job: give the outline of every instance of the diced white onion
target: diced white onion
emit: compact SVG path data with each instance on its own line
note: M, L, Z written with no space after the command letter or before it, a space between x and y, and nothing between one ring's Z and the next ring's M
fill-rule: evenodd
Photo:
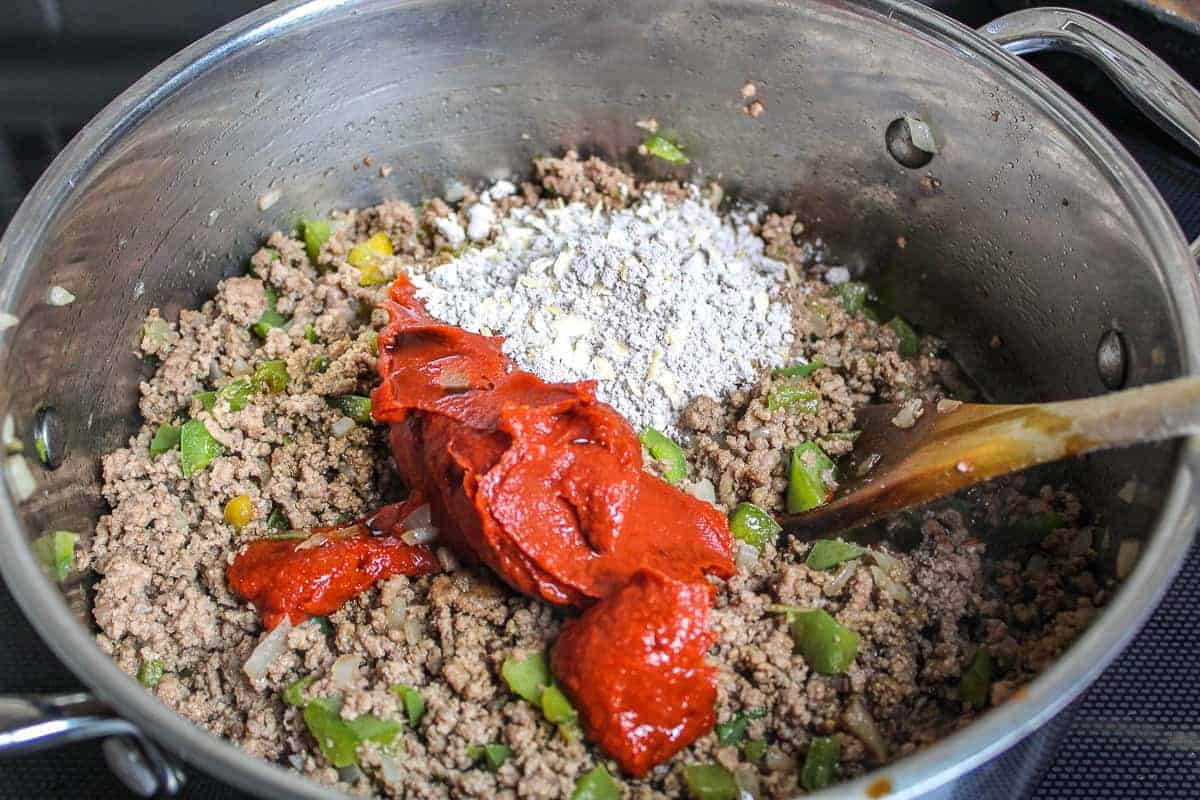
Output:
M19 318L11 313L4 312L0 312L0 331L17 326L19 323Z
M759 549L751 545L743 542L739 543L735 559L736 567L741 571L751 571L759 559Z
M386 783L393 787L398 787L402 784L405 774L405 772L399 761L394 757L384 752L380 752L378 759L382 775Z
M245 663L243 669L252 682L257 683L265 678L267 671L271 664L285 652L287 648L286 642L288 635L293 628L289 618L285 616L279 624L260 640Z
M1115 565L1117 578L1123 580L1131 574L1140 553L1141 542L1135 539L1123 539L1118 548Z
M824 593L828 596L833 597L839 595L855 574L857 570L857 563L854 559L843 563L839 570L833 579L824 586Z
M890 574L877 566L871 565L870 571L877 585L883 593L889 596L894 602L907 603L912 599L908 589L892 578Z
M760 784L757 767L751 764L741 763L733 771L734 779L739 791L739 800L757 800L760 790Z
M0 439L5 446L15 440L15 423L11 412L4 417L2 428L0 431Z
M272 189L259 197L257 201L257 206L260 211L265 211L272 207L281 197L281 191L278 189Z
M333 688L341 690L351 690L356 686L359 676L361 656L356 654L348 654L337 657L331 669L330 675Z
M938 147L931 127L924 121L915 117L908 116L904 117L907 124L913 145L924 152L934 154L938 153Z
M868 557L877 565L888 573L894 573L900 566L900 561L883 550L868 549Z
M388 606L387 613L387 619L389 628L394 629L398 629L402 628L407 618L407 602L398 597Z
M689 493L698 499L710 503L715 504L717 500L715 487L711 481L706 478L691 482L688 488Z
M849 702L843 715L843 722L847 730L861 740L879 763L887 760L888 750L886 743L873 718L863 703L860 697L854 696Z
M450 549L445 547L441 547L437 549L436 554L443 570L447 572L452 572L459 569L459 562Z
M334 422L331 428L333 435L338 438L343 438L354 428L356 423L351 418L343 416Z
M8 457L6 465L11 489L18 502L23 502L33 495L37 487L36 482L23 455L15 454Z
M424 545L429 544L437 540L440 532L434 527L429 526L407 529L402 533L401 538L403 542L409 545Z
M415 509L403 520L402 525L405 530L432 527L431 506L427 503L419 506Z
M59 307L68 305L74 302L76 298L75 295L63 287L55 285L48 290L46 300L49 305Z
M421 620L410 614L404 622L404 629L406 641L410 646L414 646L421 640L423 632L423 625Z

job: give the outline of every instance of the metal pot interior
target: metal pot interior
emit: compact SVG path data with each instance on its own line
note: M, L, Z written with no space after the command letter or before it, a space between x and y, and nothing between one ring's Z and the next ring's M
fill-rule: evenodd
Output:
M573 147L646 172L634 121L651 115L688 144L696 180L720 180L729 193L794 211L829 244L836 259L869 276L904 315L940 335L988 398L999 401L1052 400L1103 392L1096 354L1105 333L1117 330L1124 347L1126 386L1160 380L1191 370L1196 362L1196 291L1182 245L1161 236L1174 230L1148 184L1052 102L1034 99L1027 77L997 54L972 58L970 36L922 12L887 3L641 2L614 9L599 1L474 3L367 0L353 4L285 3L257 13L196 46L135 87L82 133L27 202L1 247L0 305L22 320L3 340L0 416L11 412L26 441L39 408L54 407L65 422L65 461L55 472L34 469L40 490L18 509L25 537L56 529L89 531L102 508L97 456L124 443L137 425L137 387L150 368L131 354L142 318L154 306L168 315L207 299L219 279L239 273L259 239L305 214L399 198L415 201L441 193L445 182L526 174L531 157ZM1091 508L1126 536L1150 536L1157 513L1116 499L1129 478L1167 490L1179 468L1179 447L1171 443L1096 456L1063 467ZM941 150L927 166L912 170L895 161L884 142L888 124L907 113L921 115L935 129ZM766 111L756 119L744 113L739 89L752 78ZM85 581L63 587L81 626L87 626ZM64 285L78 297L70 307L51 307L43 298L51 285ZM137 713L190 734L139 699ZM362 166L363 156L395 167L389 178ZM274 188L282 199L262 212L256 199ZM93 673L94 682L110 687L118 680L114 669ZM251 764L222 750L220 757L245 772ZM104 660L96 649L77 659Z

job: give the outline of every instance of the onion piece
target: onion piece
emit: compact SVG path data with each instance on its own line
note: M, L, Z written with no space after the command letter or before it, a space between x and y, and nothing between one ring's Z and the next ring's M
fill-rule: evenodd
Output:
M8 456L6 464L10 487L18 502L23 502L33 495L37 488L36 482L23 455L18 454Z
M712 481L706 478L691 482L688 488L688 492L698 499L715 505L717 501L716 491Z
M410 545L424 545L432 543L438 539L439 531L430 525L429 527L419 527L407 529L402 533L401 538L404 543Z
M399 629L403 627L407 617L407 605L406 601L398 597L387 607L387 617L388 627L392 629Z
M888 755L888 747L873 718L863 703L860 697L856 695L849 702L843 714L842 721L847 730L862 741L878 762L886 762Z
M343 416L336 420L331 427L331 431L334 436L338 438L343 438L354 428L356 423L351 418Z
M735 558L735 564L738 570L747 572L751 571L757 562L759 557L759 550L752 545L742 542L738 546Z
M824 590L825 596L832 597L839 595L855 574L857 570L857 560L850 560L843 563L841 567L833 579L825 585Z
M912 598L907 588L897 581L893 577L878 566L872 565L869 569L878 587L896 603L906 603L911 602Z
M243 666L244 673L256 684L266 678L267 671L271 664L287 650L286 640L293 627L289 617L285 616L281 622L264 637L260 640Z
M14 327L18 325L20 321L18 317L8 312L0 312L0 331Z
M260 211L265 211L272 207L281 197L281 191L277 188L272 188L257 199L257 206Z
M445 547L439 547L436 552L437 557L442 567L445 572L452 572L459 569L459 562L451 550Z
M1116 575L1118 579L1123 580L1132 572L1140 553L1141 544L1139 540L1126 538L1122 540L1119 545L1116 557Z
M402 784L406 772L396 758L386 753L381 751L377 757L381 773L386 783L391 786L398 787Z
M358 682L361 656L357 654L347 654L338 657L332 666L330 674L332 687L341 690L352 690Z
M46 301L49 305L59 307L65 306L72 303L76 300L76 296L68 290L63 287L55 285L50 288L47 293Z
M421 528L432 527L431 507L427 502L413 510L402 522L402 527L406 530Z
M751 764L741 763L733 771L733 776L739 791L739 800L757 800L760 792L760 782L757 768Z
M917 117L905 115L904 120L907 125L912 143L915 147L927 153L934 154L938 153L938 146L933 132L928 123Z
M901 562L897 559L884 551L868 548L867 557L885 571L894 574L901 566Z

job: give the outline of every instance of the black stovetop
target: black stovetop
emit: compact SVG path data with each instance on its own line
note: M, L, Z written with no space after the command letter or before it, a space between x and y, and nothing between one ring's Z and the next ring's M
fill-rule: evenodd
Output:
M213 28L261 4L255 0L102 0L4 0L0 23L0 230L54 154L103 104L155 64ZM1135 797L1194 798L1200 794L1200 683L1195 676L1200 648L1200 551L1194 549L1160 608L1130 646L1075 706L1075 715L1062 746L1032 795L1035 800L1100 800ZM1147 123L1099 72L1073 56L1034 56L1033 63L1059 81L1109 126L1151 176L1190 238L1200 235L1200 163ZM967 24L977 26L1005 12L1033 5L1068 5L1103 16L1146 43L1195 85L1200 85L1200 3L1193 0L1060 0L1052 3L1023 0L925 0ZM130 796L107 769L97 744L83 744L0 764L0 797L81 800ZM42 644L0 584L0 694L78 690L80 684ZM240 800L244 795L199 772L190 771L185 798ZM1171 7L1195 10L1191 20L1168 13Z

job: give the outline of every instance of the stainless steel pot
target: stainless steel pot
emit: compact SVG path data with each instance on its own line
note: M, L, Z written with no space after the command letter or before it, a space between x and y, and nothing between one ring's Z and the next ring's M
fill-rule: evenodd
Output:
M136 385L146 368L130 354L140 319L152 305L173 313L206 297L220 277L235 274L259 237L307 212L438 193L450 177L471 181L524 170L533 155L573 146L627 162L641 134L632 122L652 114L686 141L698 176L719 178L733 191L798 211L849 266L868 271L905 315L942 334L988 395L1010 401L1081 396L1200 369L1200 296L1192 256L1175 222L1145 176L1108 133L1067 96L1005 50L1069 47L1095 60L1180 140L1200 154L1200 100L1168 67L1094 18L1059 10L1020 11L977 33L905 0L716 1L644 0L617 8L602 0L455 2L448 0L287 0L226 26L162 65L115 101L76 137L29 195L0 244L0 307L20 320L0 334L0 418L11 413L21 435L62 425L62 444L51 440L53 472L34 465L37 492L18 502L9 472L0 513L0 571L43 638L94 692L94 697L8 699L0 704L0 748L25 749L83 736L111 736L111 760L139 790L170 789L178 777L150 741L235 785L266 796L325 797L331 793L283 769L251 758L172 713L110 662L91 639L85 578L59 586L44 578L26 542L47 529L90 530L99 512L97 455L123 444L136 426ZM1107 665L1153 609L1184 556L1197 522L1197 442L1190 441L1096 456L1068 466L1090 503L1116 532L1144 539L1141 562L1101 619L1023 695L934 746L829 794L853 797L884 786L896 797L1013 796L1049 751L1056 717ZM941 151L919 169L901 137L888 143L888 124L907 114L920 115L935 129ZM1119 502L1116 490L1130 477L1162 489L1162 504L1152 509ZM766 112L756 120L743 112L739 88L754 79ZM49 286L63 285L78 297L69 307L46 304ZM388 179L359 165L364 156L395 168ZM263 212L255 200L274 188L282 199Z

